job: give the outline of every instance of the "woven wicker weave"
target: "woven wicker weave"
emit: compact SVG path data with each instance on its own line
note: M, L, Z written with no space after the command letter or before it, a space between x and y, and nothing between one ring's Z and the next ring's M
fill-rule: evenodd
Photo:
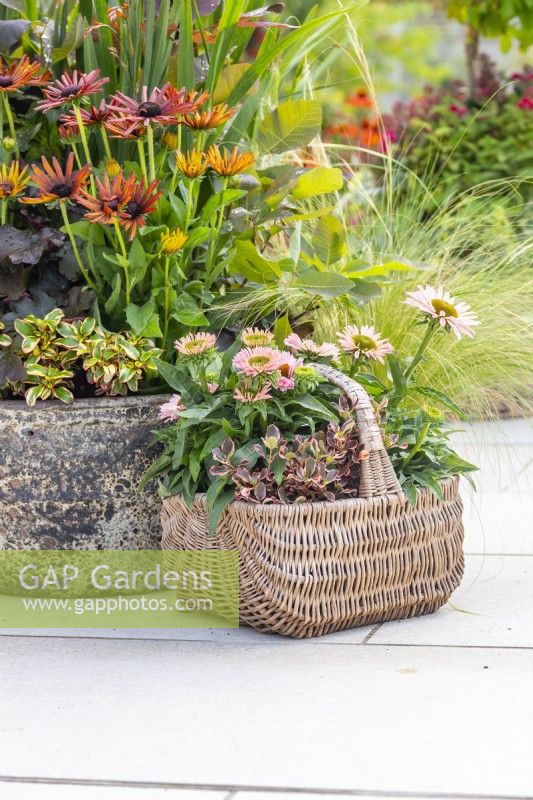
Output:
M163 549L237 549L240 554L240 620L260 631L272 631L299 638L317 636L340 630L383 621L432 613L445 603L463 576L463 541L462 510L457 477L442 482L443 500L439 501L429 490L419 490L415 507L408 505L386 452L369 397L361 386L332 368L320 366L320 372L355 401L360 441L370 458L362 462L359 498L328 502L265 506L235 501L222 514L215 537L208 536L205 498L198 494L190 510L179 495L163 500Z

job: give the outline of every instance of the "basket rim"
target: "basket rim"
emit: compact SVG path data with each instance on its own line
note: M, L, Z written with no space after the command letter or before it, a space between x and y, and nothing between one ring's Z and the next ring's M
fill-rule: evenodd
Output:
M268 516L278 514L286 515L295 508L310 511L326 506L333 509L341 509L355 507L360 504L377 504L387 499L396 503L407 500L403 491L401 493L393 492L388 492L369 498L357 497L327 501L317 501L301 503L279 503L271 504L251 503L241 500L233 501L226 507L225 512L233 508L240 511L245 510L252 513L260 512ZM454 475L442 479L438 481L442 488L459 483L459 475ZM416 487L416 493L417 499L422 496L434 495L429 487ZM193 501L199 501L205 504L206 493L196 493ZM161 498L164 505L166 501L183 496L178 493ZM435 501L439 503L443 502L435 496Z

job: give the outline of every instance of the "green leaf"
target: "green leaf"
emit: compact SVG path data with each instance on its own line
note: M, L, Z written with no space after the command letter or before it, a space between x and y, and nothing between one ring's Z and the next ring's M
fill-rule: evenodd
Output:
M338 417L324 404L312 396L312 395L308 393L297 397L289 399L286 404L287 406L292 405L296 405L308 411L312 411L320 416L322 418L334 422L338 421Z
M402 488L410 505L413 506L416 504L416 488L412 482L413 481L406 481L402 484Z
M71 24L62 43L57 47L53 47L51 53L51 59L53 64L63 61L71 52L79 47L83 40L83 36L87 27L83 18L79 14Z
M26 401L27 405L31 407L34 406L37 400L41 395L43 390L43 386L34 386L26 391L25 396Z
M192 4L191 0L182 0L179 3L179 46L178 69L178 87L183 87L189 90L193 89L195 85L194 68L193 22L192 15Z
M130 288L132 288L144 278L148 264L144 248L140 241L138 239L134 239L129 254L128 259L130 282Z
M215 535L218 522L223 512L231 502L233 502L235 495L235 488L220 493L212 503L209 509L209 535Z
M466 419L467 417L458 405L450 398L445 394L437 390L432 387L415 385L411 388L417 392L432 399L441 404L449 409L461 419Z
M346 249L346 233L342 222L334 216L327 216L320 219L313 234L312 240L312 244L318 257L322 263L328 266L338 261L344 256Z
M277 317L274 324L274 335L277 346L281 349L285 349L284 341L287 336L289 336L292 330L289 320L288 314L284 314L284 315Z
M337 168L323 167L316 167L301 174L297 179L292 190L292 196L296 199L306 198L339 191L343 185L343 177L341 169Z
M171 457L167 454L163 454L157 458L143 474L139 482L138 489L141 492L152 479L164 471L171 465L172 461Z
M126 308L126 318L133 332L138 336L144 336L150 338L163 336L159 324L159 318L154 308L154 302L153 298L142 306L138 306L130 303Z
M215 104L225 103L233 90L246 71L249 69L250 65L245 63L237 63L228 65L222 69L217 85L213 94L212 101Z
M177 366L169 364L154 357L153 362L159 374L171 388L183 395L189 396L197 394L195 385L187 373L181 368Z
M104 307L107 314L112 315L120 306L121 282L121 274L117 272L114 278L113 282L112 291L110 295L105 303Z
M257 250L254 244L249 240L236 240L235 247L236 254L229 268L230 274L238 274L255 283L263 284L276 283L277 279L281 277L282 272L277 262L265 259Z
M350 292L353 288L353 282L349 279L335 272L320 272L314 269L310 269L298 277L293 285L315 295L329 299L337 297Z
M207 224L215 213L221 208L238 200L248 193L239 189L227 189L222 192L213 194L205 204L200 214L200 220L202 224Z
M282 153L304 147L310 143L320 132L322 124L322 108L320 102L313 100L288 100L280 105L266 116L259 125L257 132L257 140L262 153Z
M397 393L403 396L406 386L404 374L399 361L395 355L391 354L388 358L391 376Z
M65 387L58 386L54 388L53 393L54 397L67 404L73 402L74 396L70 390Z

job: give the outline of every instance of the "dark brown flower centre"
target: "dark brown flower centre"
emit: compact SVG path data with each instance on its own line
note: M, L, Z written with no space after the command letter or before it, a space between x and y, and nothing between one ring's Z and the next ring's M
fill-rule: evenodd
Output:
M6 181L4 182L0 182L0 190L4 195L8 195L13 191L14 185L12 182Z
M160 105L156 103L152 102L144 102L139 106L138 113L140 117L147 118L152 118L160 115L162 110Z
M60 92L60 96L64 98L72 96L77 94L81 88L80 84L74 84L64 88Z
M105 204L110 210L115 211L116 211L119 205L119 199L115 197L106 202Z
M70 196L72 189L72 187L65 183L57 183L50 189L50 193L55 195L61 198L65 198Z
M0 88L7 88L13 85L13 80L11 76L7 75L4 75L0 76Z
M126 214L132 218L139 216L142 212L142 208L140 204L134 200L130 200L132 201L128 202L124 210Z

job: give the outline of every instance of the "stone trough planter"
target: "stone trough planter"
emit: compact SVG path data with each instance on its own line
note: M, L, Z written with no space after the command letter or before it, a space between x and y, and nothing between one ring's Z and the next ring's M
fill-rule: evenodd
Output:
M0 549L157 549L160 545L160 502L153 488L140 494L136 493L139 478L153 458L154 452L147 449L152 439L151 432L157 425L159 405L165 400L160 396L83 399L68 405L57 402L38 403L34 408L28 408L23 401L0 401Z

